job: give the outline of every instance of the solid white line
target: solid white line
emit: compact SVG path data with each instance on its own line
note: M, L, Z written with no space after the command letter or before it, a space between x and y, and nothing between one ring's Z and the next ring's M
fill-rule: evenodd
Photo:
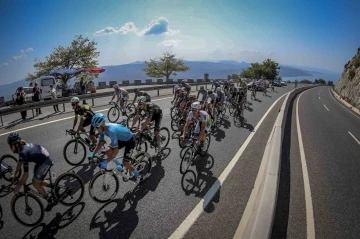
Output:
M53 123L61 121L70 119L74 119L74 116L70 116L72 117L68 117L55 120L47 122L34 125L26 127L12 131L7 132L2 134L0 134L0 137L14 132L17 132L29 129L36 127ZM174 97L167 97L165 98L161 98L152 100L152 102L161 100L173 98ZM110 109L101 109L103 110L93 111L96 113L103 112L108 110ZM66 112L69 113L71 112Z
M306 161L305 153L304 149L302 136L301 131L299 116L299 102L300 98L305 91L301 93L297 101L296 108L296 117L297 129L299 145L300 153L302 168L304 184L305 199L306 207L306 211L307 233L307 239L315 239L315 229L314 222L313 205L312 201L310 184L309 179L308 171Z
M324 106L329 112L329 109L324 105Z
M320 97L319 95L319 99L320 101Z
M260 120L253 130L250 134L224 170L216 181L205 195L191 212L169 238L173 239L178 238L183 238L197 219L201 214L215 195L230 173L238 161L253 137L257 130L261 125L266 117L279 100L283 97L289 93L285 93L275 101Z
M335 99L335 96L330 92L330 88L329 90L329 94L331 95L334 100L335 101L341 106L356 117L356 118L360 119L360 117L354 113L351 109L349 109L343 105L343 104L338 101L340 100Z
M358 140L357 139L352 133L348 131L349 134L353 137L356 142L360 145L360 141Z

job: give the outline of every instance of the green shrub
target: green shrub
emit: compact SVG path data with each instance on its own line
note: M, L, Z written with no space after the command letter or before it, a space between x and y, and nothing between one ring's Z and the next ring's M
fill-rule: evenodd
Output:
M360 65L360 57L358 57L355 62L354 66L356 67L354 68L358 68Z
M355 76L355 72L352 68L349 73L350 80L352 80Z

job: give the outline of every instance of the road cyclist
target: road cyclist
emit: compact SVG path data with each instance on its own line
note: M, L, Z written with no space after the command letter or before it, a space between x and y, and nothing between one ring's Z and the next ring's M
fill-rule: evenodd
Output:
M114 94L109 104L112 104L112 100L113 101L116 95L117 99L116 103L119 103L120 101L121 112L122 110L122 116L125 116L126 114L126 101L127 101L129 97L129 93L123 88L120 88L118 84L116 84L113 86L114 90Z

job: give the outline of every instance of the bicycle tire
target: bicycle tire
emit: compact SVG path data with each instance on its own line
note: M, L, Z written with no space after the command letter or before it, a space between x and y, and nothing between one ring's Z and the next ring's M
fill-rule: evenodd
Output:
M15 195L12 199L11 204L11 211L15 219L20 223L25 226L34 226L38 224L43 220L44 216L44 209L43 205L38 197L28 192L27 194L23 193L19 193ZM15 204L17 201L19 199L25 196L30 197L34 199L40 206L40 218L34 223L27 223L21 220L15 211ZM39 214L34 214L34 213L32 214L37 215Z
M73 166L77 166L84 162L85 158L86 160L87 152L86 147L84 143L81 141L77 139L72 139L66 143L63 150L63 154L65 161L69 164ZM85 152L83 157L80 161L79 163L74 163L69 160L66 153L67 151L68 146L72 143L75 142L75 144L77 140L78 141L77 143L81 145L84 151Z
M133 158L132 162L136 170L140 171L141 175L141 177L140 182L144 181L151 173L152 165L152 161L151 157L148 153L144 152L138 152ZM149 165L148 169L145 175L143 174L143 170L139 170L138 166L142 163L140 162L146 162L144 161L148 161ZM146 159L147 160L141 159L139 160L138 158L142 157L143 155Z
M135 113L131 114L130 114L127 119L126 124L129 129L132 124L132 121L135 116ZM140 125L141 118L139 118L138 121L134 127L138 128Z
M60 203L64 205L69 206L75 205L81 201L84 195L84 190L85 192L84 185L84 184L80 177L77 174L68 172L61 175L57 178L54 184L54 193L56 198L59 199L61 196L58 191L59 190L56 190L60 180L65 177L67 176L71 176L76 179L76 180L80 182L81 187L81 191L80 196L75 202L69 203L64 202L64 200L65 198L59 201ZM68 180L71 181L72 183L72 180Z
M118 118L119 120L120 115L120 111L118 107L114 106L112 106L108 111L107 118L109 121L109 122L113 123L117 122ZM110 113L112 110L117 111L117 117L115 116L116 119L114 120L110 120L110 115L111 115Z
M194 154L193 150L195 150L191 147L187 147L189 148L185 151L181 160L180 167L180 173L182 174L186 173L186 172L190 166L193 160ZM186 157L189 153L190 158L185 162ZM186 168L187 169L183 170L183 164L184 164L186 163L188 164L184 165Z
M206 150L203 151L202 149L199 154L200 154L201 157L205 156L208 151L211 141L211 135L209 134L207 134L206 137L208 140L208 144Z
M100 171L94 175L89 184L89 194L90 196L95 202L104 203L108 202L114 199L116 196L118 192L119 188L119 182L118 178L114 172L104 172L104 170L102 170ZM114 193L108 198L103 200L98 199L94 194L93 189L95 180L102 176L106 176L104 175L107 174L111 177L115 179L116 184Z
M166 127L161 127L159 133L160 133L161 141L161 148L166 148L168 146L170 139L170 132L168 128ZM163 135L163 133L161 133L163 130L164 134L165 134L167 135ZM166 137L164 140L161 138ZM164 145L163 142L166 141L166 142Z
M140 141L140 137L136 137L138 138L135 138L135 150L138 152L143 152L141 151L147 152L148 148L148 146L146 141L142 136L141 139L141 143Z
M1 165L5 166L3 165L7 164L2 162L7 158L9 158L15 161L15 165L14 168L11 168L11 173L16 171L16 167L18 160L15 156L8 154L4 154L6 155L1 156L0 161L0 168L1 166L0 171L2 167ZM5 176L7 175L3 175L3 177L6 181L11 182L10 177L11 175L8 177ZM20 178L20 177L22 173L22 168L21 168L18 173L19 174L15 177L16 179Z
M135 111L135 104L131 103L128 103L126 106L126 116L130 116L129 115L134 113Z

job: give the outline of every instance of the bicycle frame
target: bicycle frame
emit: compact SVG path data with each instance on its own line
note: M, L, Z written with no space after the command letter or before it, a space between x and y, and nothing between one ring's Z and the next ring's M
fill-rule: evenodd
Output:
M72 139L76 139L76 144L75 149L77 150L78 145L78 141L80 141L84 143L84 144L90 148L91 146L91 145L87 143L85 139L82 137L81 136L81 135L85 135L89 132L84 133L86 132L73 133L72 134L70 130L66 130L66 135L68 134L70 135ZM87 136L86 138L88 138Z

